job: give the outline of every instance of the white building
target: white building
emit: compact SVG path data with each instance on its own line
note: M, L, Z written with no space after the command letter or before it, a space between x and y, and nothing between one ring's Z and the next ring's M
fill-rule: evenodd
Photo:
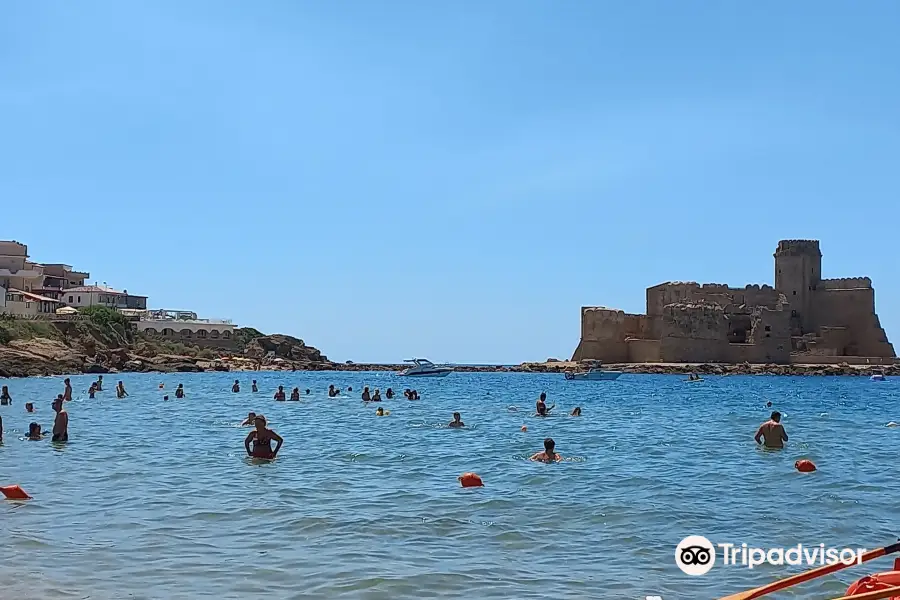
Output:
M147 306L147 296L129 294L127 290L119 291L107 286L89 285L70 288L63 290L59 297L60 301L66 305L78 308L94 306L105 306L116 309L128 309L145 310Z
M0 313L24 316L44 314L55 314L56 309L60 307L61 303L55 299L28 292L21 290L11 288L7 290L1 290L4 301L0 308Z
M221 347L231 347L234 331L236 327L230 319L200 319L195 312L160 309L147 311L130 310L122 310L123 314L138 319L135 324L138 330L147 334L171 341L186 342L200 346Z
M0 287L10 290L11 288L31 292L33 288L40 287L43 280L43 272L41 266L28 260L27 245L14 241L0 241Z

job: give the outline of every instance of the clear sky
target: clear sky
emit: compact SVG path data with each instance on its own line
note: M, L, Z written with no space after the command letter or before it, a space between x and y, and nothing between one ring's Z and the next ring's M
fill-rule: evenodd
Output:
M8 1L0 4L0 238L26 242L35 261L71 263L112 286L148 295L153 307L184 309L302 338L336 360L389 362L420 355L437 361L506 363L570 356L578 342L580 305L604 305L642 313L646 287L667 280L773 284L773 250L781 238L821 238L824 277L872 276L880 315L892 341L900 347L900 289L897 248L900 188L900 3L892 1L841 2L577 1L238 1Z

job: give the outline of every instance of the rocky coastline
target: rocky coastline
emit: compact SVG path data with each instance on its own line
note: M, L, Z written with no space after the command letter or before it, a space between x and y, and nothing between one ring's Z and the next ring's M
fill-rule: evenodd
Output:
M163 343L156 339L141 336L132 330L128 323L109 319L109 314L91 321L24 323L8 319L0 320L0 378L75 374L82 373L248 371L369 371L398 372L407 366L399 364L336 363L300 339L284 335L266 335L248 328L235 332L241 341L230 351L204 349L177 344ZM678 364L642 363L638 364L608 364L606 368L632 374L769 375L843 375L868 376L878 373L900 377L900 362L891 365L809 364ZM544 362L530 362L512 366L459 365L453 368L460 372L564 373L582 368L578 363L549 359Z

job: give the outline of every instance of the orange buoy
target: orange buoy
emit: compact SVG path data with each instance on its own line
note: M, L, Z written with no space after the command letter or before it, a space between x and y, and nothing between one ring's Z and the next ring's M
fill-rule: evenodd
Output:
M521 431L523 432L527 432L527 427L526 425L522 425L521 427Z
M817 469L815 465L812 461L806 459L802 459L795 462L795 468L800 472L808 473L816 471Z
M483 482L481 478L478 474L471 472L467 472L458 477L458 479L463 487L483 487Z
M852 596L861 595L870 592L880 591L890 589L900 585L900 571L896 571L885 572L863 577L855 582L847 589L846 596ZM888 600L895 600L900 599L900 596L893 596Z
M33 498L25 492L19 485L10 485L8 486L0 487L0 491L7 499L20 500L25 500Z

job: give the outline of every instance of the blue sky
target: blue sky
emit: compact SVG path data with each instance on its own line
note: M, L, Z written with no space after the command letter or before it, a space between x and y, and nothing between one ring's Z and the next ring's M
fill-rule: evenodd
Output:
M415 355L456 362L513 362L571 355L579 338L579 306L596 304L643 312L646 287L668 279L742 284L774 281L772 252L781 238L821 238L824 277L872 276L882 321L895 344L900 342L900 287L896 265L900 188L899 3L891 2L509 1L137 1L19 2L0 4L0 238L24 241L36 261L71 263L113 286L148 295L155 307L181 308L303 338L336 360L395 361Z

